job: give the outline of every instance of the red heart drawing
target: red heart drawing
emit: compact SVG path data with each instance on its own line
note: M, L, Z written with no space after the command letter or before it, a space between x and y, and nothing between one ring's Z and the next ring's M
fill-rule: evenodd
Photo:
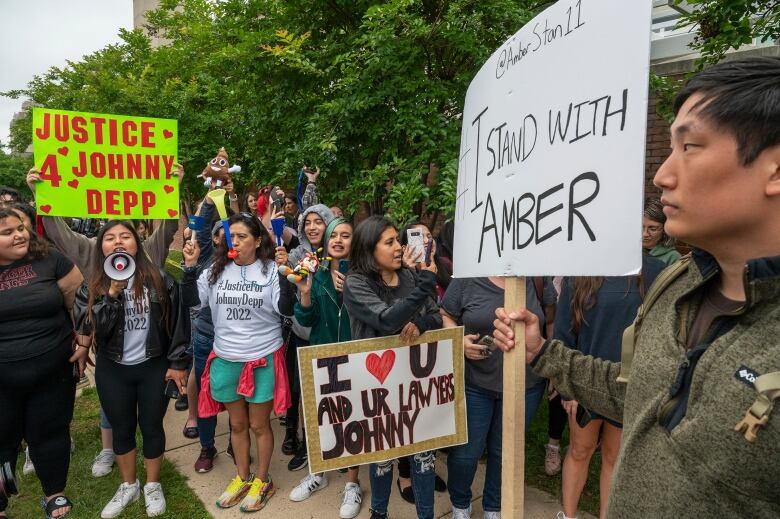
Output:
M379 382L383 384L389 373L392 369L395 361L395 352L392 350L387 350L380 356L374 353L369 354L366 359L366 368Z
M173 192L174 191L174 187L169 185L165 185L163 189L164 189L165 192L169 194Z
M176 216L178 213L178 211L171 209L168 210L168 215L172 218Z
M172 132L168 130L164 130L163 133L164 138L168 139L172 137L173 135L173 133Z
M75 189L77 188L79 184L79 180L77 179L73 179L67 183L68 186Z
M47 213L48 214L51 209L51 205L45 204L47 205L43 205L39 206L39 209L45 213Z
M68 152L69 151L67 146L64 146L57 149L57 152L63 156L67 156Z

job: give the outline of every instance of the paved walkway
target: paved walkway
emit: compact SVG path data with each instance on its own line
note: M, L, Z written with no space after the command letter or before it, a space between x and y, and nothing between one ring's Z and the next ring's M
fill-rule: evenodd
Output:
M227 442L227 413L220 414L217 431L216 446L219 452L213 470L206 474L195 473L192 467L200 451L198 440L189 440L181 434L188 413L174 411L172 403L165 419L168 449L165 456L188 478L189 485L215 518L248 518L236 508L222 511L215 506L215 500L235 474L235 469L231 459L225 453ZM282 455L279 445L285 433L278 420L273 418L272 423L277 444L271 464L270 472L277 487L277 493L269 502L265 510L252 516L256 517L329 519L337 518L346 474L329 473L329 485L304 502L296 503L290 501L288 497L290 491L306 473L307 468L296 472L289 472L286 467L290 457ZM561 506L552 496L534 488L526 487L525 496L525 519L554 519ZM394 484L389 509L391 516L395 519L413 519L415 515L414 507L401 499ZM476 519L482 517L481 492L484 480L484 464L480 464L473 486L474 503L472 516ZM447 492L435 494L435 509L437 518L451 518L451 507ZM364 471L360 476L363 487L363 505L359 518L369 518L370 493L367 475ZM437 473L446 480L446 462L442 454L437 461ZM592 519L591 515L580 513L581 519Z

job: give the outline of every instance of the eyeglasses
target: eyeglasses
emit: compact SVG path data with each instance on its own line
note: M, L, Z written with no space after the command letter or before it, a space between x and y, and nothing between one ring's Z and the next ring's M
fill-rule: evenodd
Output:
M658 226L643 226L642 229L643 233L646 232L650 234L656 234L662 231L664 227Z

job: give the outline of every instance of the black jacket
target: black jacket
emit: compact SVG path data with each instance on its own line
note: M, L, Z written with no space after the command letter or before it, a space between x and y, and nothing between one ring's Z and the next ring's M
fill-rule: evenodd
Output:
M191 324L187 307L181 303L180 287L168 274L161 272L168 291L170 302L170 312L167 325L163 317L159 298L154 288L148 286L150 303L150 326L146 342L146 358L153 358L166 355L171 369L187 369L191 355L186 351L190 342ZM96 352L116 362L121 362L124 346L124 299L122 295L118 298L106 295L97 299L93 305L92 312L94 316L95 342ZM93 329L93 323L86 319L86 310L88 302L88 291L86 283L81 286L76 295L74 310L78 333L91 336Z

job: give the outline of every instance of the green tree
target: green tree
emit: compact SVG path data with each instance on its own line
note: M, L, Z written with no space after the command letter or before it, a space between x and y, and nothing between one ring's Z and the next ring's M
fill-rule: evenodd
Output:
M29 191L26 185L26 173L32 165L32 158L20 155L7 154L0 150L0 185L12 187L20 191L25 197L29 197Z
M700 66L719 61L723 58L727 51L737 49L744 45L752 43L754 38L762 42L780 39L780 1L776 0L685 0L691 10L681 21L682 25L692 24L698 30L692 47L701 53ZM683 0L676 0L676 4L681 4Z
M27 96L40 105L53 108L177 118L179 122L179 156L189 173L185 189L201 193L195 176L219 146L225 146L233 160L245 169L236 181L241 185L276 184L292 188L304 159L322 167L321 192L324 200L352 211L366 203L372 212L389 213L402 224L424 211L449 211L453 206L463 103L467 86L488 56L547 3L537 0L388 0L383 2L362 0L223 0L164 0L160 9L148 15L148 30L168 43L155 49L141 32L121 32L122 42L34 78L24 91L6 93L12 96ZM30 144L29 122L26 118L12 132L12 146L18 150Z

